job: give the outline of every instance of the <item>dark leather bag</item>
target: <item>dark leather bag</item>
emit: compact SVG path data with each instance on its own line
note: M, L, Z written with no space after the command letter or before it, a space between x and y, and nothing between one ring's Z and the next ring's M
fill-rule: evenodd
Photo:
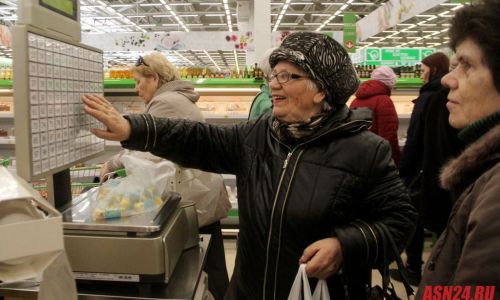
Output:
M389 267L390 262L387 258L391 256L394 256L398 266L398 271L402 278L405 289L408 299L414 294L414 292L410 285L406 275L404 266L402 262L397 248L390 232L384 224L373 224L373 227L377 230L378 234L382 241L384 251L383 255L384 261L384 265L379 270L382 277L382 287L377 286L372 287L368 296L369 300L381 300L385 299L392 300L402 300L397 294L390 280Z

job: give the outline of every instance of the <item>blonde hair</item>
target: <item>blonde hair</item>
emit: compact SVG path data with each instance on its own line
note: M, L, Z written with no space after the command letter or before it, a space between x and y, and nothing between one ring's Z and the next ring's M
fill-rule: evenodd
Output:
M168 61L164 55L159 52L153 52L153 53L143 56L143 60L148 66L142 64L138 66L133 66L131 69L132 72L135 72L145 77L152 77L156 73L159 77L161 85L167 82L179 79L179 74L176 67L169 61Z

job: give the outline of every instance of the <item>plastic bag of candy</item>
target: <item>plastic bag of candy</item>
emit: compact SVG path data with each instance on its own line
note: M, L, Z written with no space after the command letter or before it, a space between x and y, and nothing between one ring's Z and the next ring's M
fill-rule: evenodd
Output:
M92 215L94 219L98 220L105 219L120 218L151 211L157 208L163 204L162 194L167 190L167 185L169 178L175 174L175 166L172 162L164 160L156 162L130 155L125 155L121 158L127 174L127 177L110 179L100 186L97 193Z

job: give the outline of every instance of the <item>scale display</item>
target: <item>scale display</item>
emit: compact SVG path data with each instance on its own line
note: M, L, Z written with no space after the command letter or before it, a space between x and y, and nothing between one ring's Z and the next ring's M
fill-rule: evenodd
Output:
M103 94L103 81L102 52L96 51L77 45L60 41L29 31L25 32L27 51L27 66L21 66L16 62L19 74L26 74L14 77L15 83L14 89L16 109L16 157L18 157L18 174L25 178L39 178L69 167L104 150L105 145L103 140L98 138L89 131L90 127L102 127L96 120L85 114L81 98L85 94ZM18 82L19 77L24 78L25 86L19 87ZM17 149L18 145L28 150Z

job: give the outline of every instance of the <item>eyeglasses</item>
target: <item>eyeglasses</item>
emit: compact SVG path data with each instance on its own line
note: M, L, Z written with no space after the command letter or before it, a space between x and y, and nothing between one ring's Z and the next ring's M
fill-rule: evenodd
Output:
M296 80L297 79L303 78L307 78L307 76L305 76L288 72L289 71L281 71L283 72L275 73L277 74L272 73L265 77L267 82L271 82L275 77L279 83L282 84L286 83L292 79Z
M136 62L135 65L137 67L143 65L149 67L149 66L144 60L142 56L139 56L139 57Z

